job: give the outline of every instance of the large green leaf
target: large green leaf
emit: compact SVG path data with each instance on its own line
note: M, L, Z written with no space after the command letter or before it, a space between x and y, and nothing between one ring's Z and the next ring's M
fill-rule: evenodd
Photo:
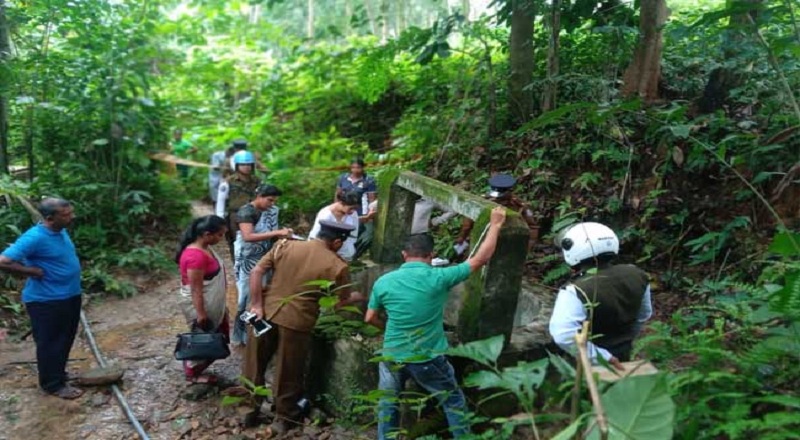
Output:
M662 374L627 377L619 381L606 391L601 397L610 427L609 440L667 440L672 439L673 431L673 421L675 413L675 406L670 396L667 386L666 376ZM599 430L595 427L591 432L588 439L593 440L600 438Z
M508 390L524 402L532 403L535 396L535 390L539 388L544 381L549 363L549 359L545 358L534 362L519 362L516 366L505 368L499 373L492 371L479 371L468 376L465 380L465 385L482 389L499 389Z
M449 349L447 353L448 355L468 358L487 366L493 366L502 351L504 343L504 335L498 335L489 338L460 345Z
M782 232L775 235L772 242L769 247L770 252L785 256L795 256L800 254L800 249L797 248L796 244L800 244L800 234Z

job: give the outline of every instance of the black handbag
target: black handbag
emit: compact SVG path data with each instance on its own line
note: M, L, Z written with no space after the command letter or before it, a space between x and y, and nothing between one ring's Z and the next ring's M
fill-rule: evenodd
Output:
M190 332L177 335L177 339L174 355L177 360L215 360L224 359L230 356L230 351L226 336L221 333Z

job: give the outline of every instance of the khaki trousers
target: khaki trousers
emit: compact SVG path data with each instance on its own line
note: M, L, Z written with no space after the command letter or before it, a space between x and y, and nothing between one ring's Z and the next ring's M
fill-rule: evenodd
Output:
M285 420L302 423L301 412L297 402L303 397L304 385L304 375L307 358L313 334L309 332L299 332L276 324L272 329L256 339L251 328L247 329L248 336L246 346L242 375L258 386L264 386L267 366L274 356L275 373L272 388L277 415Z

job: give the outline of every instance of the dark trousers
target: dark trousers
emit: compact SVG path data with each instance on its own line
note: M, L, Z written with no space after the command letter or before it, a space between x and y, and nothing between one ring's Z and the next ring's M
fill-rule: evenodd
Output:
M26 308L30 317L32 326L32 332L36 345L36 352L40 387L47 392L56 392L66 384L66 366L69 354L75 338L80 319L81 303L81 295L77 295L67 299L42 302L32 302L26 303Z
M278 418L294 422L302 422L302 409L297 405L303 396L304 386L304 373L312 336L311 332L298 332L276 324L272 329L256 339L251 327L247 329L248 337L245 353L242 375L257 385L261 386L265 384L265 373L270 360L275 356L275 369L272 389Z

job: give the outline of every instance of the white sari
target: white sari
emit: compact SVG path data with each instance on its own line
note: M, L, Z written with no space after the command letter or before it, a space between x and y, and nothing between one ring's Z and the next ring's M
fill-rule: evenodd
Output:
M218 261L220 269L212 279L203 281L203 297L206 313L212 325L211 328L216 331L227 315L226 300L226 277L224 263L220 257L211 249L212 256ZM192 297L191 286L182 284L179 291L180 297L180 306L188 325L191 325L197 316L196 310L192 301Z

